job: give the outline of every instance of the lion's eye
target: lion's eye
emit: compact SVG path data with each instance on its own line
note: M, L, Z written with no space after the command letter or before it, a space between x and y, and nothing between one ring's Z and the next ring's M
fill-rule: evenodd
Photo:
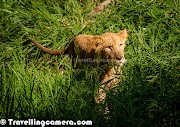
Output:
M106 47L107 52L108 51L111 51L112 49L112 47L110 46L108 47Z
M120 44L120 49L124 48L123 47L123 44Z

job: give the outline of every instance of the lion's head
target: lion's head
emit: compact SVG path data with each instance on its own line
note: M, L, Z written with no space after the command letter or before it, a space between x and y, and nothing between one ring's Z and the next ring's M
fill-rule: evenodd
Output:
M127 39L128 36L127 31L126 29L125 29L121 31L116 34L117 33L106 33L101 36L101 43L98 48L98 52L100 52L101 56L101 58L107 59L113 61L114 64L117 65L122 65L125 61L124 53L125 43Z
M80 59L92 58L93 59L101 59L102 63L112 62L116 65L122 65L125 61L124 53L125 43L128 36L127 31L125 28L124 30L122 30L116 34L117 33L105 33L100 36L84 35L86 34L79 35L75 38L75 42L76 46L74 47L78 47L77 49L75 48L78 55Z

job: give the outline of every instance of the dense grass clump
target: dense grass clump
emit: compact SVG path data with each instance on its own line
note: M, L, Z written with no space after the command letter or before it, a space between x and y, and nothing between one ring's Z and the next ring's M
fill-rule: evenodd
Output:
M83 1L76 0L56 1L51 1L47 0L41 1L36 0L24 1L6 1L2 0L0 4L0 100L0 119L6 119L10 118L17 119L24 119L33 118L41 120L71 120L75 121L80 120L92 120L94 126L122 126L126 127L141 126L179 126L180 120L179 102L180 98L180 71L179 67L180 63L180 15L180 0L140 0L136 1L132 0L113 1L104 12L93 16L88 13L98 4L87 0ZM94 101L94 97L100 84L98 77L99 75L95 68L87 66L78 70L74 69L66 56L53 56L46 54L31 44L23 45L23 42L30 38L34 38L46 47L53 49L59 49L63 48L75 37L80 34L100 35L106 32L113 32L115 33L125 28L128 30L129 37L126 43L125 56L128 62L122 68L123 73L121 82L118 85L118 91L116 95L107 93L110 98L108 102L111 118L107 121L104 120L104 114L98 111L98 106ZM89 18L95 22L88 22Z

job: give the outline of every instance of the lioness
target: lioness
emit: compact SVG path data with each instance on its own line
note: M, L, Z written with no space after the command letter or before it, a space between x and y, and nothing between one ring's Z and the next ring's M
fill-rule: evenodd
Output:
M69 56L72 60L73 66L76 61L76 68L82 67L82 63L77 61L77 59L85 59L89 58L97 60L101 59L100 66L106 66L106 67L105 71L101 74L100 79L101 77L102 83L101 88L97 89L99 94L95 97L95 102L97 103L104 102L104 101L106 97L106 91L108 91L113 88L117 86L116 85L120 80L121 67L125 61L124 53L125 43L128 36L127 30L125 29L117 33L105 33L101 36L83 35L85 34L79 35L71 42L67 48L59 50L53 50L46 48L36 41L32 39L25 41L28 42L32 42L38 47L45 52L54 55L58 55L62 53L67 54L69 54ZM114 66L110 66L113 62ZM117 70L114 69L118 68L117 69ZM108 83L106 82L109 81Z

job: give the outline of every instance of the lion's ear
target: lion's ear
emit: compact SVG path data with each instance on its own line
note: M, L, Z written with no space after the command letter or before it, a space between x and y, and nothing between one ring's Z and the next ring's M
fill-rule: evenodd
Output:
M124 40L125 42L128 36L128 34L126 28L125 29L118 32L117 35L121 37L120 38Z
M96 46L96 47L100 45L101 41L101 36L96 35L92 37L92 42L90 43L94 43Z

